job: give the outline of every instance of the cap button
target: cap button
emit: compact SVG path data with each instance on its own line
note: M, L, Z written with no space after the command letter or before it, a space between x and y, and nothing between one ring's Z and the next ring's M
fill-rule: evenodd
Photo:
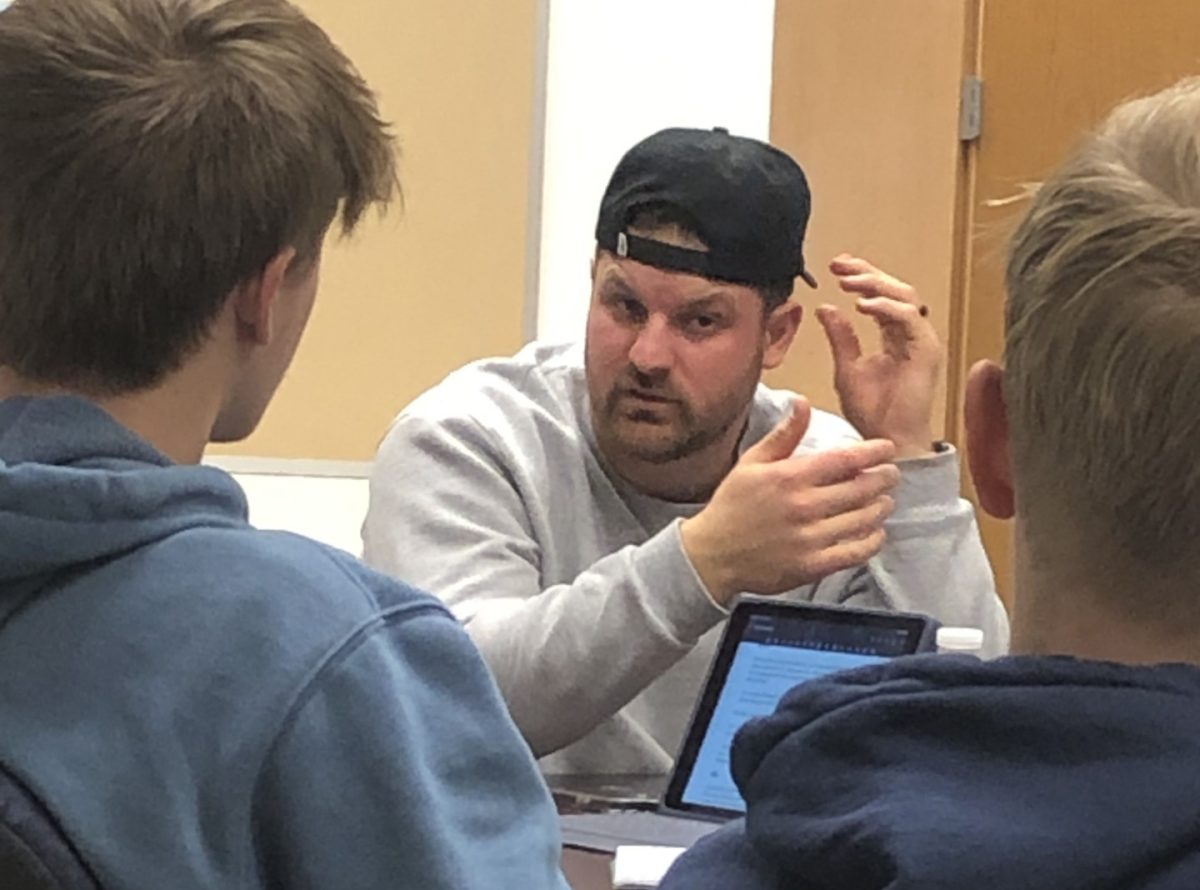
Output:
M713 128L713 132L722 134L729 135L729 130L725 127L721 126L717 126Z

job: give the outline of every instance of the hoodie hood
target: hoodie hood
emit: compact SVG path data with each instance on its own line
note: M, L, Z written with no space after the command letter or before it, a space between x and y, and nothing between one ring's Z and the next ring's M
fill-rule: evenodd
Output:
M247 510L243 493L233 478L214 468L176 465L93 403L76 397L22 398L0 400L0 622L30 592L72 570L89 567L196 525L245 526Z
M748 723L734 740L732 771L747 803L748 817L701 843L676 864L663 889L737 887L741 890L964 888L1004 889L1200 888L1200 669L1183 665L1135 667L1062 658L1013 657L992 662L944 655L905 659L801 684L785 696L774 715Z

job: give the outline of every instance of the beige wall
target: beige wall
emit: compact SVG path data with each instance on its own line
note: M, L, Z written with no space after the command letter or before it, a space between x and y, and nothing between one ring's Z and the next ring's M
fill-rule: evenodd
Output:
M398 3L386 0L298 0L327 29L380 94L385 117L393 121L401 142L404 205L382 222L371 220L351 243L333 245L327 255L318 305L295 363L257 434L238 446L212 449L213 453L276 457L368 460L395 411L455 367L472 358L512 352L521 344L526 285L531 153L534 126L537 0L432 0Z
M472 358L515 351L523 339L529 251L531 150L535 145L538 0L387 3L382 0L300 0L302 4L336 39L378 91L401 140L405 205L383 222L370 219L353 241L332 245L326 258L321 295L300 353L259 431L247 441L212 453L276 457L368 460L394 412L453 368ZM818 292L797 292L807 308L839 299L824 268L840 250L858 251L919 286L944 337L948 332L958 90L962 64L963 0L777 0L771 139L795 154L809 172L814 191L814 211L807 254L824 285ZM801 389L823 407L836 408L826 344L810 314L791 357L770 382Z

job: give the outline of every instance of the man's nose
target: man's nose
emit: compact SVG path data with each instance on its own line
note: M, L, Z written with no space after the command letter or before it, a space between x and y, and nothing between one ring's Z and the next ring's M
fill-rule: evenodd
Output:
M652 317L640 329L629 351L629 361L638 372L647 375L656 375L669 371L672 367L674 355L673 351L674 345L671 331L666 319Z

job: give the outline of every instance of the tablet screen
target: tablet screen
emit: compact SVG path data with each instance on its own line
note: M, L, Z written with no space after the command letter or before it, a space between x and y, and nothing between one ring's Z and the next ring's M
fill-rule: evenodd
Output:
M666 800L667 808L723 817L741 815L745 805L730 775L729 754L735 732L752 717L772 714L780 699L791 687L811 678L916 652L928 620L919 616L837 609L796 604L752 602L740 604L731 618L677 766Z

